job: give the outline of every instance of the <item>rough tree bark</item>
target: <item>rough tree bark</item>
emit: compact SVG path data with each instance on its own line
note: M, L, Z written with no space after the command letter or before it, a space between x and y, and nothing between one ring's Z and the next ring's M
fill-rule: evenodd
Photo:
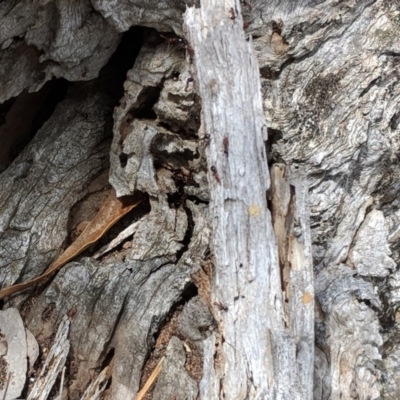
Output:
M76 239L96 214L113 190L124 202L140 193L145 200L109 230L105 220L101 240L44 283L4 300L0 318L0 397L15 398L134 399L161 359L161 371L146 399L400 399L398 314L400 205L396 195L400 186L399 151L399 4L389 0L245 0L160 1L124 0L6 0L0 3L0 281L2 289L38 276Z

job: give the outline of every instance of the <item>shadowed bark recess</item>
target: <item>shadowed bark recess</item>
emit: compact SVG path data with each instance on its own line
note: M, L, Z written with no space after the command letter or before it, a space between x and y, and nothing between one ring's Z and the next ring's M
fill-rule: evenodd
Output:
M91 246L46 281L3 300L0 318L0 397L11 387L5 398L39 398L37 391L48 392L53 399L62 391L64 399L134 399L159 363L162 371L143 399L354 399L400 399L398 306L400 301L398 264L400 260L399 76L400 4L390 0L205 0L199 1L3 0L0 7L0 289L38 277L85 231L112 191L118 196L142 196L145 200L109 229ZM40 356L36 355L34 335L41 349ZM29 356L30 366L16 362Z

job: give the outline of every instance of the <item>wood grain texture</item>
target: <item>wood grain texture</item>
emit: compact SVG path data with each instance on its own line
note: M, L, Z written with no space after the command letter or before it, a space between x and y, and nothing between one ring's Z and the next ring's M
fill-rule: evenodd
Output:
M105 142L112 116L112 103L109 96L99 91L99 86L94 87L86 83L76 85L58 105L51 116L19 156L0 176L0 242L0 280L2 288L12 285L18 281L27 281L41 274L60 253L61 247L65 241L68 233L66 229L71 208L87 194L90 181L106 167L108 150Z
M283 293L285 301L284 313L286 326L293 340L297 350L296 361L299 372L298 393L307 398L313 398L314 378L314 304L315 300L314 287L314 280L308 197L308 187L305 175L299 171L292 171L284 165L276 164L271 167L271 197L272 219L278 247Z
M210 213L212 224L212 245L215 262L211 303L215 306L220 336L207 347L218 361L207 363L212 357L206 356L205 374L201 386L201 398L258 399L290 398L297 399L309 398L312 391L313 359L312 267L310 249L310 235L306 231L304 260L291 260L292 270L304 270L304 282L293 282L292 290L298 307L308 309L304 326L291 315L290 328L286 331L276 241L265 196L270 185L265 149L266 125L262 108L261 90L257 63L250 43L245 40L239 9L239 1L204 1L200 10L188 9L185 18L189 39L194 51L194 62L202 104L204 131L210 134L210 143L206 150L209 183L211 192ZM294 351L296 344L303 342L303 336L307 336L304 357L300 362ZM311 298L307 305L299 302L306 286ZM290 256L295 257L302 245L297 248L293 242L290 246ZM307 202L302 201L301 215L307 217ZM306 217L302 222L307 230L308 223ZM236 14L235 20L231 18L233 9ZM308 263L305 267L302 263L306 258ZM299 194L304 196L304 188Z
M229 18L229 9L241 7L232 1L205 1L200 10L188 9L185 17L189 39L195 53L195 67L203 106L204 130L211 135L207 153L208 175L211 193L210 214L212 225L212 248L214 253L215 265L211 303L220 306L215 308L220 330L220 350L210 349L214 354L219 352L220 365L215 368L207 364L206 371L211 369L219 382L218 393L212 393L211 398L245 399L249 397L255 399L270 398L275 378L271 339L272 327L283 328L282 304L275 241L266 202L266 192L269 186L267 164L263 141L263 131L266 127L262 112L262 103L257 64L250 45L245 40L240 18L233 21ZM229 155L225 156L223 142L225 135L229 140ZM208 386L212 380L208 380L203 386ZM210 394L209 389L201 395Z
M182 300L182 293L190 283L190 274L199 267L208 247L209 235L208 222L199 208L195 205L189 204L195 225L189 249L176 261L176 252L181 249L186 225L186 214L169 208L166 204L159 208L156 200L152 200L152 211L141 219L135 239L124 261L110 259L101 263L90 258L83 258L60 271L46 290L39 297L27 320L29 328L39 341L48 340L66 311L75 306L77 313L72 321L70 339L73 352L70 359L76 364L77 373L69 385L71 397L80 398L81 389L86 387L93 378L92 371L102 367L105 355L110 352L114 354L110 374L112 378L107 396L111 399L126 398L133 399L139 390L144 366L154 345L155 336L170 313L171 308ZM79 354L88 354L84 360L79 358ZM130 368L118 368L125 364ZM43 322L43 313L48 316ZM177 230L173 230L176 223Z
M1 102L18 95L25 89L32 91L38 91L49 79L62 77L71 81L87 81L97 77L101 69L107 62L116 48L120 39L120 35L115 28L106 22L93 8L90 1L56 2L47 2L43 10L42 5L38 2L33 3L25 0L16 3L12 0L4 0L0 12L0 17L2 21L2 28L0 34L0 43L2 47L0 76L3 83L0 90L0 98ZM10 70L19 71L10 78ZM57 18L58 24L52 23Z
M253 20L249 30L258 37L253 41L261 70L265 116L268 122L271 144L270 159L304 171L309 185L309 203L317 304L316 322L315 399L356 398L391 399L400 397L398 363L393 361L399 356L397 308L399 301L399 249L397 232L400 223L398 196L400 171L398 162L399 146L399 117L400 95L398 59L399 45L395 38L399 35L398 4L391 1L274 1L253 3L255 13L263 17ZM278 54L271 42L276 24L280 26L280 35L289 45L284 54Z

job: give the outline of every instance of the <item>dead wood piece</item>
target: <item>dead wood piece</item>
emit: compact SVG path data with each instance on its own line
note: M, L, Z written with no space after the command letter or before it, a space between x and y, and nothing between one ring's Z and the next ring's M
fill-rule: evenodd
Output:
M258 69L249 44L245 41L240 17L232 23L225 8L227 2L216 5L213 1L202 3L202 10L188 9L185 16L190 42L195 54L195 66L202 99L205 131L210 133L211 137L206 153L211 191L210 213L213 233L212 245L215 259L215 273L212 290L212 303L222 303L228 311L217 311L220 333L224 340L221 352L221 366L216 372L213 365L205 365L205 375L218 374L211 381L219 380L218 396L229 398L268 398L274 379L271 374L278 365L273 366L269 330L282 328L281 297L273 231L268 214L265 195L268 187L268 174L263 142L264 119L262 114L261 95L259 90ZM223 143L224 135L229 138L229 156L225 158ZM221 109L226 114L221 119ZM288 391L291 385L286 381ZM237 74L239 64L241 73ZM274 297L274 306L270 301Z
M110 155L110 181L116 190L118 196L133 194L137 189L157 198L158 194L172 191L164 188L155 166L162 165L172 169L193 167L198 170L201 163L195 156L198 142L183 139L195 136L199 127L199 117L200 105L195 90L185 92L186 82L191 76L184 52L168 48L166 43L160 43L158 33L151 33L146 38L134 66L127 74L124 97L114 114L114 135ZM184 154L193 154L193 160L188 160L183 166ZM198 190L203 192L207 182L203 182ZM167 184L172 187L172 179Z
M377 353L377 344L386 338L390 349L386 355L381 347L381 356L398 353L399 345L390 340L398 329L397 316L399 276L395 266L400 260L396 236L400 225L400 205L396 198L400 173L397 157L400 148L399 137L399 123L400 87L395 77L398 73L397 57L393 57L393 37L399 34L399 25L393 16L396 8L394 4L383 1L340 3L334 1L314 2L273 1L258 3L261 19L270 22L258 31L259 37L254 41L261 69L265 115L267 120L271 148L270 159L290 165L292 170L300 167L306 174L310 189L309 196L311 230L316 278L315 290L321 303L323 318L317 323L316 338L328 361L328 372L317 382L321 398L342 397L376 398L382 384L381 396L395 399L394 381L399 379L398 363L387 362L384 369ZM278 33L289 45L285 54L275 54L273 32ZM372 286L367 290L360 276L367 282L372 281L379 296L389 302L382 306L372 292ZM364 338L366 330L371 338L372 345ZM381 337L377 330L377 321L381 322ZM331 292L327 287L332 281L336 281ZM360 383L360 370L366 379ZM385 380L382 376L390 376L390 384ZM371 367L366 373L365 365L369 363ZM386 383L391 388L385 393ZM389 326L396 326L394 332Z
M251 47L245 40L240 16L230 19L228 10L239 5L228 1L220 3L205 1L200 10L188 9L185 18L191 46L194 51L194 62L201 97L205 131L210 133L210 142L206 150L211 196L210 211L213 231L212 242L215 268L212 287L212 299L220 335L221 348L211 350L220 361L220 366L205 365L205 374L211 386L202 393L214 398L255 399L274 398L275 391L288 398L307 398L312 395L313 359L313 291L310 235L308 229L308 215L305 184L298 183L299 198L296 204L296 217L303 228L298 229L300 238L293 237L289 255L293 270L292 276L294 297L291 323L288 330L284 329L280 278L274 236L266 200L269 181L264 144L266 129L261 103L261 94L258 70ZM305 352L297 359L292 350L296 340ZM296 320L297 309L303 309L306 318ZM213 392L216 379L218 393Z
M248 222L266 215L258 190L258 179L248 179L248 166L252 177L266 177L266 168L259 170L262 143L252 147L254 136L267 138L254 111L257 94L246 94L247 84L241 80L249 64L242 50L244 37L231 35L236 48L228 46L218 26L229 35L238 27L254 34L253 46L259 63L269 146L269 160L304 169L309 184L302 186L301 180L289 181L289 202L278 205L284 217L278 239L279 259L271 243L259 263L242 262L254 258L252 242L238 242L228 229L233 249L223 243L217 256L215 286L230 282L231 291L214 297L204 275L197 281L222 330L238 315L253 315L239 303L245 299L255 308L283 315L262 327L263 315L256 321L267 337L248 337L252 343L263 342L274 357L263 357L274 375L263 374L269 389L277 381L283 382L273 395L295 399L303 385L310 385L310 320L313 298L309 270L304 188L308 185L316 279L315 289L320 305L316 334L315 398L399 398L399 315L396 311L400 300L399 247L400 218L398 153L400 149L398 43L393 38L400 36L397 2L384 0L346 1L329 0L203 1L196 14L206 20L208 6L214 15L199 28L198 39L210 44L204 53L194 39L189 52L163 40L157 32L145 42L140 56L129 74L121 106L116 109L110 178L119 195L131 194L139 189L152 195L152 207L159 215L145 218L152 230L139 223L135 241L125 263L70 265L39 299L38 311L30 311L36 334L50 335L66 311L80 296L74 343L81 382L73 381L78 393L91 381L86 370L99 367L114 344L120 365L131 367L129 356L136 361L131 379L117 370L110 391L124 399L136 393L143 358L151 349L151 337L190 279L185 272L199 267L205 236L191 236L190 212L205 210L186 203L186 195L209 199L204 171L208 171L212 192L211 217L221 225L269 233L253 239L265 244L272 241L272 232ZM68 211L85 193L87 183L102 167L106 152L97 151L106 108L92 94L80 102L66 102L69 112L58 112L16 162L0 175L0 260L0 282L5 286L37 276L56 256L64 240ZM41 2L5 0L1 2L0 100L15 96L26 88L36 90L53 76L76 80L92 79L113 52L122 32L137 24L183 35L181 13L189 2L177 1L49 1ZM236 364L246 369L237 380L224 379L225 367L241 348L226 331L223 336L213 335L205 341L204 377L200 389L202 399L219 399L223 386L242 387L241 398L251 395L253 375L246 377L248 369L263 370L252 364L258 353ZM197 148L202 155L207 151L209 168L192 176L200 187L177 184L177 169L203 166L195 161ZM203 96L207 140L196 141L199 111L194 95L199 88ZM253 289L266 297L259 300L243 289L243 283L258 285L258 264L273 277ZM195 79L184 58L204 67L206 79ZM258 66L254 67L250 86L258 93ZM229 99L245 98L238 110L227 107ZM277 262L284 266L284 286L278 282ZM236 217L236 203L242 202L245 218ZM250 324L237 325L237 331L256 332ZM225 68L224 57L233 58L235 69ZM241 89L228 94L223 85L227 83ZM298 387L285 384L289 376L298 379ZM283 307L280 295L283 286L288 304ZM243 186L243 196L229 189ZM159 303L158 290L165 296L165 304ZM146 331L141 337L126 331ZM213 241L222 243L221 236L216 232ZM186 250L194 244L200 254ZM126 357L118 347L131 349ZM141 301L149 308L134 308ZM178 258L180 263L176 272L172 267ZM238 133L246 140L238 145ZM240 247L240 256L230 256ZM300 398L312 398L309 391ZM163 285L168 282L172 295Z
M96 379L91 382L85 391L80 400L99 400L103 394L105 390L110 377L111 368L108 366L104 368L96 378Z
M34 365L39 356L39 346L33 334L27 329L25 329L26 333L27 352L28 362L28 371L32 373Z
M215 328L215 321L206 304L202 301L200 297L196 296L187 303L178 318L177 330L180 336L181 337L186 339L200 350L203 351L203 342L212 332Z
M383 342L382 336L379 330L379 322L374 309L381 309L381 303L371 282L365 281L362 277L354 276L353 270L344 264L337 266L333 265L321 272L316 279L316 294L321 302L321 306L325 314L325 342L330 351L330 360L331 372L318 382L321 388L324 397L330 392L330 396L350 398L355 390L369 395L373 399L379 398L381 389L379 365L382 359L379 349ZM354 370L360 371L360 375L354 374ZM370 368L373 364L376 368ZM371 304L371 308L366 304Z
M137 1L133 7L129 0L122 0L114 5L105 0L94 0L93 4L97 11L101 13L106 18L116 27L118 31L126 31L132 26L137 25L155 28L161 32L169 32L173 31L180 35L182 31L182 14L184 11L186 2L167 0L161 4L158 0L143 1ZM189 4L197 2L194 0L189 0Z
M384 277L389 275L391 271L396 268L396 264L390 256L391 252L389 248L388 237L388 229L383 212L379 210L373 210L367 214L364 221L360 227L354 240L353 245L349 253L348 264L354 266L358 274L362 276L377 277Z
M57 378L63 369L70 349L70 343L68 339L70 324L69 318L65 314L59 326L52 346L47 356L40 373L27 399L28 400L46 400Z
M139 224L139 221L136 221L128 227L118 234L118 236L105 246L104 246L97 252L93 256L94 260L99 258L106 253L110 251L116 247L120 244L126 239L133 235L136 231L137 228Z
M275 234L277 238L280 266L283 270L282 283L285 296L285 318L288 329L293 337L298 350L296 356L301 375L298 392L307 393L307 397L311 397L313 389L314 363L314 278L309 215L308 190L306 178L300 171L292 172L286 166L274 164L271 169L271 196L272 218Z
M200 399L219 399L219 383L218 374L215 369L220 367L219 362L221 361L219 358L219 353L217 358L214 358L216 347L217 342L216 335L211 335L203 342L204 348L204 363L203 367L204 373L203 377L199 384Z

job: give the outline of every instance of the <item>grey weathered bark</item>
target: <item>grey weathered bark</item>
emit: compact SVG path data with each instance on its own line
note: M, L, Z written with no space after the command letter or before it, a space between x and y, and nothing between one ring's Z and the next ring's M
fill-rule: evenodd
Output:
M6 0L0 3L0 144L0 280L2 288L41 274L93 218L112 185L119 197L144 192L148 199L109 232L98 246L64 267L52 281L6 300L3 308L17 307L41 347L42 356L35 364L32 378L37 378L61 322L62 333L70 326L69 336L56 349L70 344L62 396L74 399L133 399L163 355L167 355L152 395L154 399L243 399L248 398L399 399L398 322L399 204L397 197L400 175L398 164L399 139L398 3L387 0L334 0L208 1L197 1ZM0 342L0 397L4 391L12 363L7 361L8 332ZM26 385L23 396L32 393L31 383ZM60 393L57 381L53 394ZM187 37L186 44L175 35ZM108 245L122 231L121 238Z
M293 289L287 299L290 306L286 330L276 242L267 205L267 191L269 187L269 176L264 141L267 137L267 128L263 114L259 72L251 42L247 42L244 33L239 1L203 1L200 10L192 8L187 11L186 18L190 42L193 47L196 71L203 108L204 129L211 137L206 151L211 195L210 212L214 266L211 301L218 324L218 338L210 337L207 349L215 357L207 357L200 398L256 399L291 398L311 398L313 363L313 283L308 234L288 251L289 257L288 263L295 274L300 271L308 291L302 291L294 277L288 277ZM299 198L301 206L299 215L293 215L294 210L284 210L294 218L298 218L298 237L308 232L307 209ZM300 299L307 293L311 300L296 309L291 302L301 305ZM278 208L285 195L272 200ZM284 237L294 235L290 226ZM276 194L282 184L277 177ZM288 194L288 204L296 208ZM308 253L307 261L304 256L304 244ZM304 319L303 324L295 321Z

